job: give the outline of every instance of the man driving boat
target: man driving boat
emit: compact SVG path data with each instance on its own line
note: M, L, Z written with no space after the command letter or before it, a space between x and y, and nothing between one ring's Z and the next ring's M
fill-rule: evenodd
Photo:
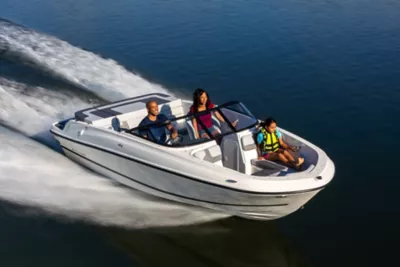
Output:
M146 104L148 115L140 122L139 127L142 127L147 125L154 124L148 127L139 130L139 134L144 137L152 141L159 143L166 143L167 139L165 128L166 127L171 134L171 138L174 139L178 136L177 130L173 127L171 123L167 123L166 125L160 125L164 123L169 119L163 114L159 114L159 110L158 105L155 100L149 100Z

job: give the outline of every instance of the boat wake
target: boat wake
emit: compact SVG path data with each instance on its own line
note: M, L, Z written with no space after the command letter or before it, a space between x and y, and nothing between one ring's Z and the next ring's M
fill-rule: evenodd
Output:
M60 148L48 131L52 122L69 117L77 110L92 104L75 93L53 90L38 86L32 86L0 77L0 138L2 142L0 153L0 199L6 201L60 215L67 218L94 222L99 224L135 228L146 228L156 226L169 226L196 223L218 219L227 216L198 208L165 201L121 186L76 164L55 150ZM0 20L0 57L11 59L20 63L33 65L37 68L98 96L105 101L113 101L123 98L151 92L167 92L162 86L153 84L123 68L114 61L101 58L101 57L73 46L54 37L36 32L8 21Z
M77 109L86 107L90 104L85 102L76 96L63 92L52 91L38 86L31 86L6 79L0 77L0 124L20 132L41 142L54 147L54 140L49 133L48 129L54 121L70 117Z
M0 137L2 141L2 148L0 152L0 198L7 201L28 206L38 207L42 210L74 219L83 220L104 225L111 225L134 228L145 228L157 226L187 224L210 220L222 217L205 211L186 207L181 205L163 201L120 186L107 179L93 173L70 161L62 155L28 138L0 126Z
M11 202L33 207L38 207L42 210L76 219L84 220L106 225L114 225L134 228L195 223L225 217L220 214L213 214L207 211L169 202L123 187L72 162L61 154L29 138L48 131L50 123L69 114L75 109L88 104L78 99L59 92L52 91L39 87L34 87L0 78L0 138L2 142L2 148L0 152L0 199ZM51 135L42 135L40 141L46 144L51 144L55 141Z
M136 95L154 92L167 92L167 90L160 85L154 84L127 70L112 59L105 59L91 52L83 50L57 38L46 34L40 33L6 20L0 19L0 56L21 62L25 64L33 66L78 87L88 91L96 95L105 100L114 101Z

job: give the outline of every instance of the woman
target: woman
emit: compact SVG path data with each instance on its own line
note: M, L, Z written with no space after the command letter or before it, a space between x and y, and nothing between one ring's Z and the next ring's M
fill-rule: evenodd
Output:
M277 128L276 121L272 118L267 118L261 125L261 130L257 137L258 149L259 159L267 159L273 161L280 161L289 167L299 170L304 162L304 158L299 157L297 161L294 158L289 152L288 150L295 152L297 147L287 145L282 139L282 135Z
M206 114L196 117L202 122L198 123L196 118L193 115L192 122L195 132L195 136L198 140L199 137L204 138L210 138L206 132L202 125L203 124L213 136L220 134L220 132L217 127L213 125L211 112L207 112ZM199 88L194 91L193 97L193 105L191 106L189 114L193 114L214 108L215 106L211 101L208 94L205 90ZM215 115L220 122L225 122L224 118L218 113L220 112L215 112Z

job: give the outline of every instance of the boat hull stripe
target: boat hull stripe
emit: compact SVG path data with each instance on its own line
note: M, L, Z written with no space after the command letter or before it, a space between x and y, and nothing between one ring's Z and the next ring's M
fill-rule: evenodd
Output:
M238 192L243 193L255 195L291 195L305 193L323 189L326 186L323 186L306 190L302 190L285 192L276 192L272 193L264 192L250 191L238 189L218 184L209 182L188 176L171 170L164 169L136 159L111 151L102 148L80 141L64 136L57 133L52 130L50 130L51 133L57 136L78 144L93 148L98 150L112 154L140 164L172 174L183 177L183 178L195 181L201 183L210 185ZM70 150L64 147L64 148L70 151ZM82 157L81 155L77 154L78 155Z

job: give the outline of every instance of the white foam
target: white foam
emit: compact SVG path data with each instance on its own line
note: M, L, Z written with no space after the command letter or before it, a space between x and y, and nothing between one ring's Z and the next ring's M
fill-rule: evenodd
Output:
M16 56L20 59L33 64L46 71L93 93L106 100L114 101L131 96L154 92L161 92L168 93L167 90L160 85L154 84L127 70L112 59L105 59L91 52L85 51L66 42L51 36L28 29L6 21L0 21L0 44L7 52Z
M89 105L75 96L38 87L32 87L4 79L0 79L0 199L35 207L75 219L85 220L102 224L137 228L156 226L163 226L196 223L226 217L225 215L194 207L183 206L177 203L167 202L151 196L119 186L108 179L87 170L72 162L68 158L29 138L49 129L51 122L71 116L73 112ZM58 76L105 99L110 101L151 92L167 92L161 86L153 84L128 71L112 60L104 59L90 52L84 51L54 37L32 31L9 22L0 21L0 48L28 63L33 63L41 69ZM16 129L19 133L9 130L2 125Z
M113 225L136 228L158 226L186 224L216 219L226 216L221 214L214 214L203 210L163 201L135 191L115 185L108 179L94 174L70 161L65 157L30 139L0 126L0 137L2 149L0 151L0 198L9 201L25 205L39 207L46 211L67 216L74 219L85 220L105 225Z
M50 128L51 123L66 118L72 117L75 111L91 105L83 101L75 96L55 91L51 91L41 87L31 87L24 84L9 80L0 77L0 123L17 130L29 136L32 136Z
M102 224L137 228L157 226L186 224L217 219L227 215L212 213L208 211L184 206L170 202L166 202L142 193L121 187L110 180L87 170L72 162L68 158L25 136L0 126L0 199L30 206L39 207L46 211L63 215L73 219L85 220ZM83 101L59 92L50 91L40 87L33 87L0 78L0 123L13 128L30 137L49 128L50 123L59 118L63 118L78 106L86 106Z

